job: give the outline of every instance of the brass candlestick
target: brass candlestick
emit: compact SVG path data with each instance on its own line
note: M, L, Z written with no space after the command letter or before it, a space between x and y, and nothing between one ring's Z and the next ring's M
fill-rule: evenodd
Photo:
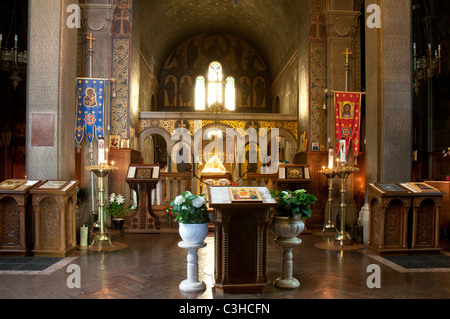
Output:
M324 224L322 232L324 233L327 232L336 232L336 227L335 223L331 220L332 212L332 193L333 187L332 182L333 178L337 175L337 172L335 168L324 168L321 170L319 170L319 173L324 174L328 179L328 210L327 217L328 221Z
M346 243L351 242L351 237L349 233L345 231L345 225L346 203L346 178L354 172L360 169L356 167L345 166L345 163L341 163L341 166L336 169L336 174L341 180L341 202L340 206L341 214L341 230L336 234L335 239L335 243L339 242L341 247Z
M94 237L90 247L92 247L96 241L100 241L102 243L106 241L109 242L110 246L113 246L111 240L107 231L105 227L104 218L104 178L112 171L117 169L117 167L103 163L102 164L91 166L86 167L86 169L94 173L98 178L99 204L99 220L98 224L101 231L96 235Z

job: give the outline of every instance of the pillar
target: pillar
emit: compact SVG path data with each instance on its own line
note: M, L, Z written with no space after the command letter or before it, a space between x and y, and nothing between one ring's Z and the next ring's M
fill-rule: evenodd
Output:
M76 75L77 43L77 29L69 29L66 23L67 16L66 11L68 5L77 3L76 0L42 0L29 2L29 79L27 85L27 164L27 179L73 179L75 175L75 155L74 132L75 123Z
M366 26L366 131L366 183L383 183L406 182L411 180L412 158L412 100L411 23L411 2L407 0L392 1L386 0L368 0L365 5L376 4L381 7L381 29L371 29ZM367 240L367 234L369 214L366 194L366 204L361 212L360 219L364 221L364 239Z

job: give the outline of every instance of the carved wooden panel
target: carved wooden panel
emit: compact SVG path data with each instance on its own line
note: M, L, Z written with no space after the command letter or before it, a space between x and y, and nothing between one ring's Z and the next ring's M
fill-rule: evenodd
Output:
M1 221L2 229L1 228L2 235L1 247L12 246L20 246L20 235L21 231L20 218L20 211L16 201L11 197L3 197L0 201L1 217L2 219Z
M434 239L436 230L435 228L436 208L435 202L431 199L424 199L421 203L417 211L416 242L416 247L433 247L434 243Z
M58 249L58 239L60 235L60 231L59 227L60 221L59 206L55 199L49 197L45 197L41 202L40 207L41 214L40 219L41 230L42 236L42 241L41 248L47 250L51 250Z
M403 224L403 218L404 206L401 200L396 199L391 201L388 206L385 213L385 223L384 240L384 244L386 248L402 248L402 238L403 228L401 227Z

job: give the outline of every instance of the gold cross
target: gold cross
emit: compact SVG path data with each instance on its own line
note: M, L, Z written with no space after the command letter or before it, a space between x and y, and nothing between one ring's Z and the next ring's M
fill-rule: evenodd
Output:
M177 126L180 128L186 128L186 125L184 124L184 120L181 120L180 124Z
M92 51L93 47L93 41L97 40L93 37L92 33L91 32L90 35L86 37L87 41L88 39L90 43L90 48Z
M253 128L256 129L257 127L254 122L253 120L251 125L249 125L249 128Z
M346 55L346 64L350 63L349 62L349 55L352 55L352 52L349 52L349 50L347 47L345 52L342 53Z

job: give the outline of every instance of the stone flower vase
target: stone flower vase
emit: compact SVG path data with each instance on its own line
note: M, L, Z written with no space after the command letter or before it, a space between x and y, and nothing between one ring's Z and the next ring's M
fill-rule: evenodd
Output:
M204 241L208 233L208 223L198 224L187 224L179 223L179 233L181 237L186 244L192 244L194 245L199 244L203 244Z
M297 236L303 231L305 226L304 222L301 218L297 217L292 218L288 217L284 217L274 216L271 223L271 230L276 236L274 242L281 247L283 252L282 267L282 275L274 281L274 287L289 289L299 287L300 283L296 278L292 277L293 269L293 255L292 251L295 246L299 245L302 241Z

